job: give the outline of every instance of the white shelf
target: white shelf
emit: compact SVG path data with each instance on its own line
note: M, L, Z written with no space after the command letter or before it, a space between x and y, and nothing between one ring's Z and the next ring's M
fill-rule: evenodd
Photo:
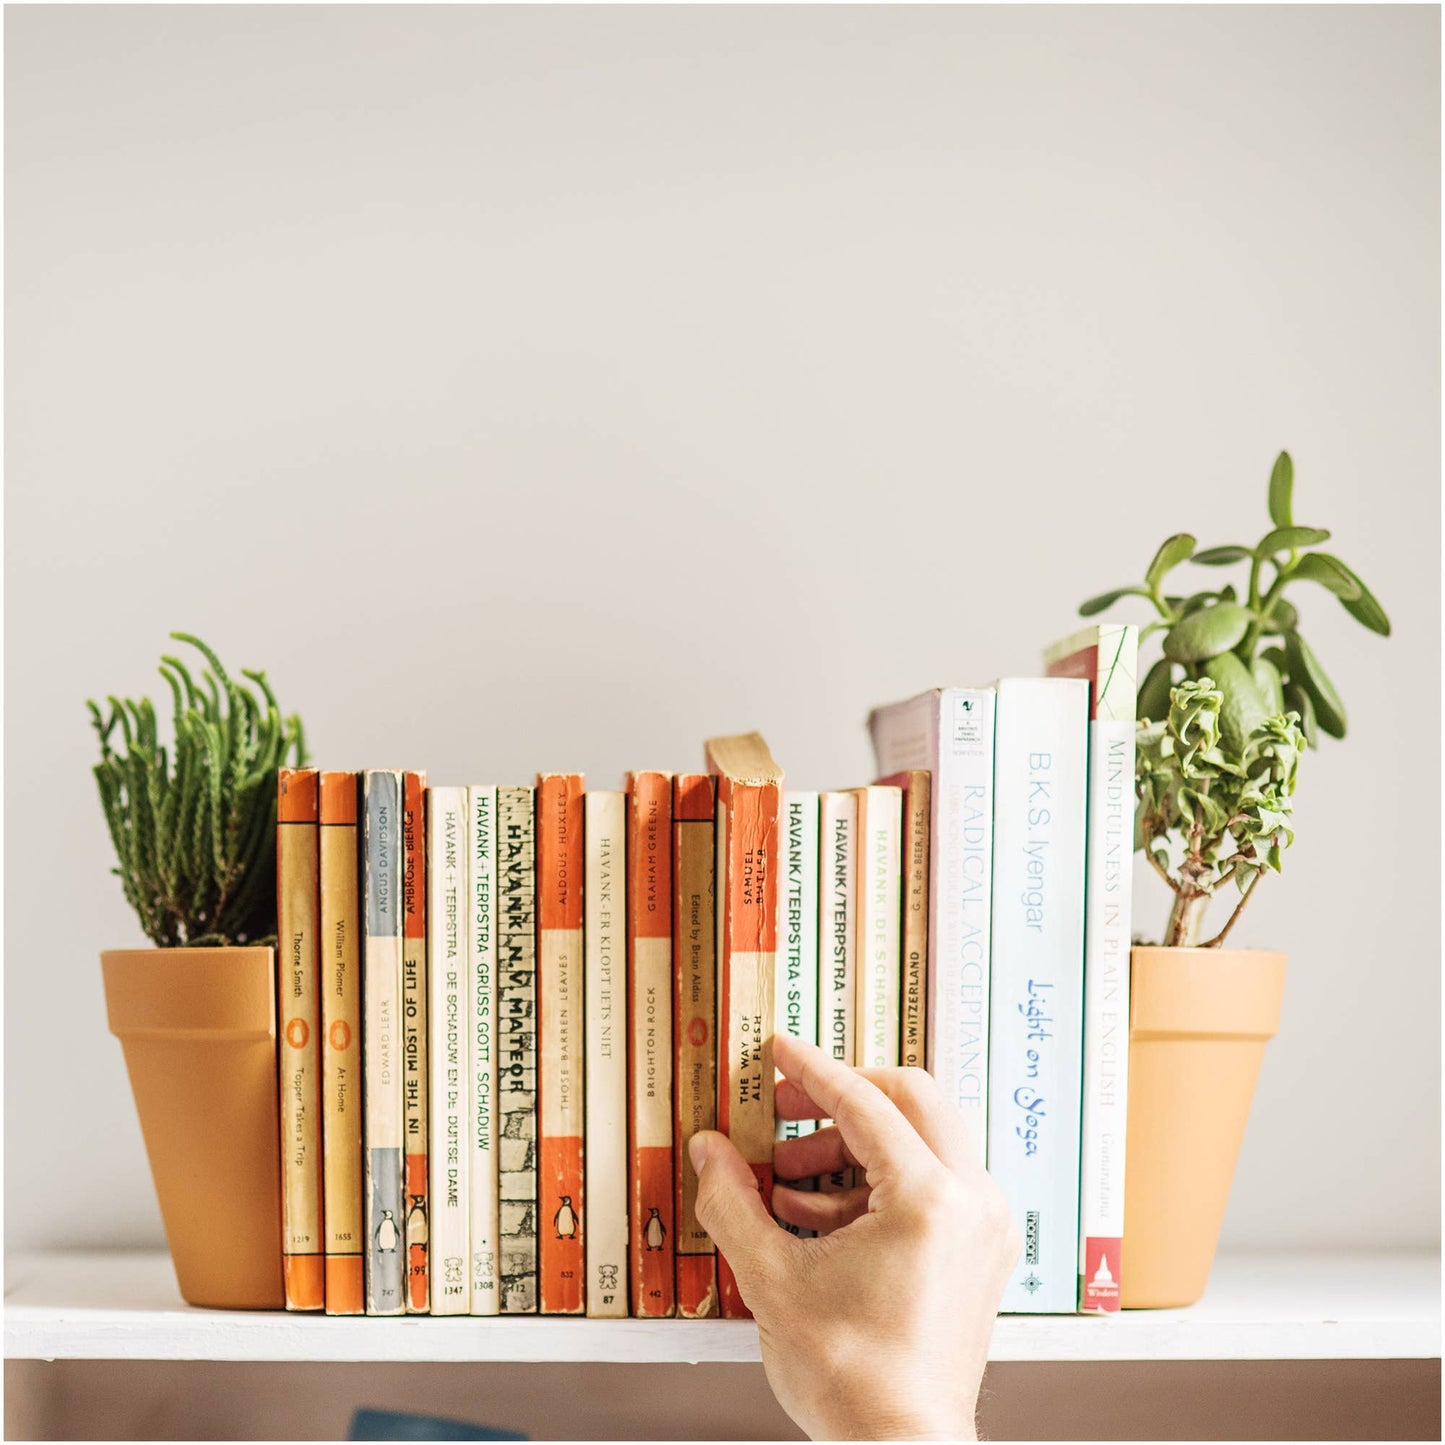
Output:
M68 1252L15 1257L6 1264L5 1355L7 1359L144 1359L262 1361L605 1362L757 1362L758 1336L752 1322L610 1321L545 1318L499 1319L341 1319L276 1312L228 1312L194 1309L180 1301L167 1254L160 1253ZM1115 1318L1003 1316L997 1323L991 1356L994 1361L1373 1359L1440 1357L1440 1261L1435 1252L1359 1255L1237 1256L1219 1259L1205 1300L1188 1310L1127 1312Z

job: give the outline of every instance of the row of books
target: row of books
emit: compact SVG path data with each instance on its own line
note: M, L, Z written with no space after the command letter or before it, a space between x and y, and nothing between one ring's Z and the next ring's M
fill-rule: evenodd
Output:
M1003 1306L1020 1313L1118 1309L1123 1202L1135 645L1133 628L1093 628L1050 653L1050 677L931 691L869 717L880 782L831 793L782 792L782 774L757 734L708 743L709 774L631 773L622 792L585 792L580 774L542 774L534 787L428 788L423 773L285 771L278 804L278 935L287 1306L336 1313L746 1315L729 1270L697 1222L686 1140L700 1127L728 1131L771 1197L773 1140L813 1126L773 1120L773 1027L815 1041L849 1064L926 1066L973 1125L978 1148L1008 1197L1026 1244Z
M694 1215L696 1184L684 1144L696 1129L721 1127L742 1147L770 1197L773 1135L771 1041L781 773L757 734L708 743L709 774L630 773L624 791L585 791L581 774L541 774L533 787L429 787L422 772L283 770L278 781L278 938L284 1262L287 1308L343 1314L579 1314L656 1317L747 1314L732 1278Z

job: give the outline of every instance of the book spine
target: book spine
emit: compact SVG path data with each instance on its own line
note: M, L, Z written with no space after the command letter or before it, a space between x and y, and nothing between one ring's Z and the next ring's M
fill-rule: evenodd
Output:
M470 851L466 789L434 786L428 790L427 817L428 949L430 1104L430 1186L429 1255L434 1267L430 1293L431 1313L438 1316L465 1314L470 1306L466 1262L469 1254L468 1165L465 1145L468 1066L466 1010L468 860Z
M897 1068L900 1059L901 957L901 869L902 789L888 785L857 789L859 799L857 992L858 1020L855 1043L855 1062L859 1067Z
M903 981L900 1061L904 1067L926 1068L926 1042L931 780L926 770L910 770L896 779L903 791L903 826L902 967Z
M1032 1313L1073 1312L1077 1305L1088 686L1076 680L1009 679L999 685L996 774L993 967L988 1163L1024 1239L1024 1252L1005 1289L1002 1310Z
M719 1130L726 1132L756 1175L764 1204L771 1213L775 1121L772 1045L780 866L779 827L782 788L775 782L757 784L736 781L724 774L718 777L717 836L719 895ZM718 1265L721 1314L729 1318L751 1317L726 1258L719 1252Z
M584 1161L587 1210L585 1303L589 1317L625 1317L628 1313L628 1187L626 997L626 810L624 793L607 791L586 793L584 834L587 859L584 892L585 1049L584 1078L588 1140Z
M316 769L279 769L277 806L278 990L281 1026L279 1082L282 1152L283 1266L287 1310L322 1310L325 1304L320 1029L319 775Z
M1087 629L1056 645L1046 655L1048 675L1082 677L1090 686L1090 721L1085 920L1083 1096L1080 1173L1079 1310L1085 1313L1115 1313L1121 1304L1123 1213L1126 1158L1133 823L1137 696L1137 628L1108 624Z
M469 1308L472 1315L492 1316L500 1313L497 1055L497 789L475 786L467 789L470 912L466 934L469 979L467 1009L470 1082L467 1115L467 1152L470 1276Z
M827 792L820 794L819 896L819 973L820 1045L837 1061L852 1065L855 1055L857 900L857 848L858 798L850 792ZM852 1186L852 1169L844 1169L818 1179L821 1192L839 1192Z
M820 806L817 792L784 791L781 893L781 927L774 1022L777 1029L815 1045L819 1044L819 922L819 842ZM815 1120L777 1120L774 1137L779 1141L796 1138L815 1130ZM786 1222L783 1227L798 1236L812 1234ZM807 1188L809 1182L798 1180L792 1187Z
M585 1248L583 1051L582 1006L584 846L583 779L580 774L540 774L536 791L537 923L537 999L539 1018L539 1238L540 1310L548 1314L583 1314L585 1307Z
M425 850L425 774L409 770L403 776L402 836L403 840L403 993L402 997L405 1230L407 1265L406 1310L409 1314L429 1312L428 1243L427 1016Z
M632 1311L637 1318L663 1318L675 1315L675 1225L673 1177L671 779L660 772L638 772L628 776L628 990L629 1054L629 1243Z
M366 1306L367 1315L405 1314L402 1185L403 1126L400 1019L402 985L401 834L402 775L399 771L368 770L365 775L365 932L363 962L364 1013L363 1069L365 1102Z
M362 1315L365 1310L363 1239L360 969L359 965L360 907L358 880L357 775L353 772L321 772L319 845L322 973L323 1188L325 1237L325 1302L328 1315Z
M535 900L533 788L527 787L498 788L498 996L499 1232L501 1243L501 1314L538 1312L538 1230L536 977L535 972Z
M673 836L674 1080L677 1098L674 1122L677 1240L676 1283L678 1315L690 1319L714 1317L718 1311L715 1246L696 1215L697 1176L687 1152L687 1143L696 1132L717 1127L715 849L715 783L709 774L689 774L676 776L673 787Z

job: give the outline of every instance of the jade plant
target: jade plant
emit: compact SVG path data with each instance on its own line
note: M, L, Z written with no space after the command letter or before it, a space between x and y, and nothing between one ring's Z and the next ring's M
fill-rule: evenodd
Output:
M275 932L275 836L278 768L305 763L303 726L296 715L283 716L263 672L242 670L257 691L231 678L212 649L191 634L174 632L171 637L196 649L204 661L199 684L180 657L164 655L159 668L172 694L174 744L170 754L160 739L156 710L150 699L108 699L108 712L88 701L102 756L94 771L119 867L114 869L146 935L159 946L243 945L271 941Z
M1335 555L1317 549L1331 537L1325 529L1296 525L1293 513L1294 469L1288 452L1279 453L1267 490L1271 528L1256 545L1230 544L1197 550L1194 535L1178 533L1161 544L1140 584L1121 587L1086 601L1078 610L1089 617L1128 597L1147 599L1158 615L1140 629L1140 642L1159 634L1162 652L1139 685L1136 844L1175 895L1164 942L1167 946L1222 945L1266 871L1279 871L1283 851L1294 840L1290 822L1299 755L1326 735L1344 738L1347 714L1338 692L1301 633L1297 583L1323 587L1366 629L1387 637L1391 625L1382 607L1355 572ZM1166 578L1187 561L1208 567L1240 566L1239 585L1165 592ZM1239 898L1218 934L1202 941L1204 916L1217 889L1234 882Z

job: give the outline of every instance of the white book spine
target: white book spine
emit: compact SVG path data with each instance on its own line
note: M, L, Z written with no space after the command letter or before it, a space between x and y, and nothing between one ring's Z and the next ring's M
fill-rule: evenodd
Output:
M584 797L586 865L584 879L584 999L585 1037L584 1088L587 1145L584 1156L586 1214L586 1309L589 1316L624 1318L629 1315L626 956L626 795L620 791L588 791Z
M836 1060L851 1065L855 1055L856 1024L857 858L858 799L854 793L825 792L819 796L819 1044ZM851 1168L819 1178L819 1190L832 1193L852 1186Z
M427 884L430 1096L428 1114L431 1135L429 1148L430 1204L428 1255L431 1274L431 1314L454 1315L468 1313L468 1218L467 1101L468 1092L467 1007L467 903L469 887L469 825L466 789L453 787L429 788Z
M500 1310L499 1271L499 1205L496 1094L497 1064L496 1001L496 788L471 786L466 790L470 827L469 907L467 924L468 970L468 1028L470 1083L468 1092L469 1236L470 1278L469 1312L474 1315L497 1315Z
M1081 1101L1088 683L1073 679L1007 679L998 688L988 1165L1024 1239L1023 1254L1007 1285L1001 1307L1005 1312L1072 1313L1077 1305Z
M870 720L878 772L885 775L920 767L931 772L930 881L926 1043L927 1066L948 1098L968 1120L981 1163L986 1155L989 1092L988 1080L992 930L995 708L995 689L950 688L931 692L875 712Z
M901 883L902 790L893 786L874 786L858 789L859 805L857 964L857 1018L854 1061L861 1067L890 1068L900 1065L901 958Z

